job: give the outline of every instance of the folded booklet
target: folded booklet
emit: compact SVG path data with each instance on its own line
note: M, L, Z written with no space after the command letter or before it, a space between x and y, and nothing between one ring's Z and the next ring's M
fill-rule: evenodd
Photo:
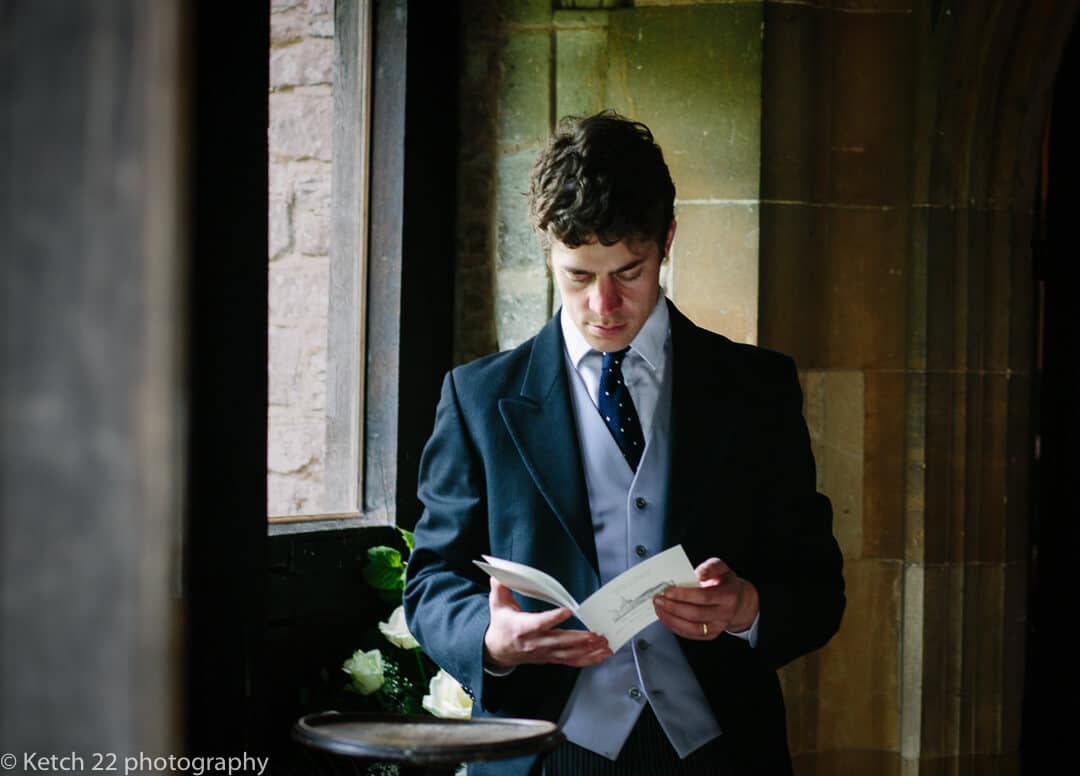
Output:
M484 561L473 561L476 565L508 587L520 594L558 606L571 609L576 617L591 631L607 638L610 649L616 651L643 629L658 619L651 599L671 585L698 586L698 581L682 545L676 545L629 569L610 581L579 604L555 578L542 571L527 565L484 555Z

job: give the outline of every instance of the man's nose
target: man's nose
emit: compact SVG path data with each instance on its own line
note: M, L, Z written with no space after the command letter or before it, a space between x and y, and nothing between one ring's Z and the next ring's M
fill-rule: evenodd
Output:
M615 285L611 279L599 278L596 283L590 298L590 306L593 312L599 315L606 315L617 309L621 303L621 298Z

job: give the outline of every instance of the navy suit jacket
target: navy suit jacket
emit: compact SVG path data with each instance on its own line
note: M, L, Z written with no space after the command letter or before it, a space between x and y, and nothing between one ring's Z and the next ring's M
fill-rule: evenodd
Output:
M814 466L795 366L787 356L730 340L699 328L670 305L673 364L671 464L664 547L682 543L694 565L716 555L757 588L761 600L757 647L727 634L713 641L679 640L710 702L740 773L790 774L783 701L775 669L825 644L838 629L845 603L841 555L832 533L830 503L816 491ZM419 495L426 509L416 528L404 599L409 628L430 656L460 681L474 700L474 715L558 719L578 670L554 665L522 665L503 678L484 674L483 637L489 623L488 578L471 563L484 553L538 567L560 580L577 601L585 600L598 586L597 556L557 314L535 337L511 351L494 354L455 369L445 377L433 433L420 460ZM470 773L527 774L535 757L470 767ZM548 605L519 596L524 610L546 609Z

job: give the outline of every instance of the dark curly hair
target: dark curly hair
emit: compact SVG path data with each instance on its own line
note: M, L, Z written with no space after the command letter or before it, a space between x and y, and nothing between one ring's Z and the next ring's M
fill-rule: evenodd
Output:
M656 241L663 259L668 231L673 218L675 188L661 151L648 127L609 110L586 118L565 117L532 166L528 199L530 222L540 236L546 251L552 238L572 249L596 240L605 245L612 245L622 240Z

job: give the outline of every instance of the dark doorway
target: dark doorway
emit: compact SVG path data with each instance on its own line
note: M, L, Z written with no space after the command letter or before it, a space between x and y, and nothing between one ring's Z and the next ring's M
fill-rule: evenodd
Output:
M1036 375L1036 457L1033 482L1034 488L1025 691L1021 748L1024 774L1050 773L1057 764L1068 761L1075 732L1068 722L1077 716L1069 707L1073 699L1075 643L1069 636L1080 587L1070 556L1076 551L1071 528L1077 517L1075 480L1080 473L1080 403L1077 398L1080 375L1076 348L1080 340L1080 315L1073 295L1078 287L1078 234L1075 221L1080 203L1080 150L1075 139L1080 136L1080 115L1071 105L1080 87L1080 38L1074 29L1066 48L1055 84L1038 196L1035 253L1036 288L1040 291Z

